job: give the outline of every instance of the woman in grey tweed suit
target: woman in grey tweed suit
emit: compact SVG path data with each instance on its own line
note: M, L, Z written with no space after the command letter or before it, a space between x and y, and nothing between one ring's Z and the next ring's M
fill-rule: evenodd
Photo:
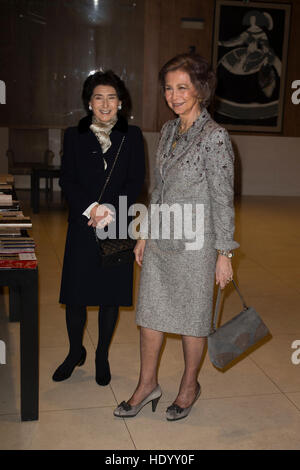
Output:
M170 235L167 239L162 235L157 239L142 226L142 236L135 248L136 261L142 266L139 297L136 318L137 324L141 326L141 368L138 386L130 400L119 405L113 413L119 417L131 417L136 415L144 405L151 401L153 412L162 393L157 381L157 366L165 332L180 334L182 338L185 368L177 397L167 411L167 420L178 420L188 415L201 390L197 377L206 339L211 330L211 320L214 279L223 288L232 278L231 258L233 249L239 246L234 240L233 173L234 156L229 136L226 130L213 121L206 108L210 101L215 82L215 76L205 59L196 54L183 54L170 60L161 70L160 79L168 106L178 115L177 119L168 122L163 126L158 147L155 175L156 183L150 202L150 208L155 204L166 204L170 207L184 209L191 203L193 209L191 217L194 228L196 221L196 205L202 208L203 229L192 240L185 230L181 239L176 234L177 225L171 222ZM159 222L161 226L162 218L160 210Z

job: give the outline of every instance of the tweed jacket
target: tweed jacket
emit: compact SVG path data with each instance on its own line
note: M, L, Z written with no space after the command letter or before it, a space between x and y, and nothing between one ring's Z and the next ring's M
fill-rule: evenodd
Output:
M228 132L213 120L207 110L203 109L202 113L195 121L188 131L180 137L175 148L171 148L176 130L180 123L180 118L166 122L162 128L156 156L155 179L155 186L151 196L150 205L157 204L199 204L204 206L204 244L223 250L232 250L240 246L233 238L235 228L234 223L233 185L234 177L234 154ZM162 249L184 250L186 240L184 236L181 240L174 239L156 241ZM195 211L193 210L193 225L195 222ZM149 230L147 237L151 238ZM142 232L145 232L142 224ZM171 238L173 233L171 228Z

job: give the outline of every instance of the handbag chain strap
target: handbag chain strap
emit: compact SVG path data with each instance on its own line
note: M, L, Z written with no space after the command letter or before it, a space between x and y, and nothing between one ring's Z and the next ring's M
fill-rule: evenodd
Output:
M123 144L125 139L125 136L123 136L123 137L118 150L112 166L110 170L109 174L102 189L99 197L97 202L100 204L100 201L109 182L114 168L118 158ZM94 233L97 241L96 228L97 227L93 227L94 229Z
M213 319L213 328L214 332L216 330L216 326L218 322L219 313L219 308L221 297L221 289L219 285L218 292L215 307ZM243 310L247 310L249 308L248 307L236 283L233 279L232 282L243 304Z
M110 171L105 183L103 187L100 195L97 202L100 203L100 201L108 184L110 180L111 175L116 163L124 141L125 140L125 136L124 135L121 142L117 153Z

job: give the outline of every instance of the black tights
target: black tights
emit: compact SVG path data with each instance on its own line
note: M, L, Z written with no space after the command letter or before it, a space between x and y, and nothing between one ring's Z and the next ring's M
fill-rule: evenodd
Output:
M87 315L85 306L71 305L66 305L66 320L70 346L69 354L69 358L75 361L79 359L81 355L84 329ZM98 343L96 353L96 360L107 360L108 356L108 352L112 336L114 331L118 316L118 310L119 306L100 306L98 316Z

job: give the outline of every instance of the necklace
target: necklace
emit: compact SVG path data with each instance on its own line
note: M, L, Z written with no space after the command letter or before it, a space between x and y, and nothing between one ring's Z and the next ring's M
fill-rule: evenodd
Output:
M172 144L172 149L174 150L180 138L180 135L176 130Z
M185 131L181 131L180 126L181 125L178 125L176 130L174 136L172 144L172 150L174 150L178 142L182 135L186 133L189 128L188 127Z
M172 149L173 151L176 147L178 142L183 135L187 133L192 126L193 126L195 121L193 121L191 125L188 126L183 130L181 126L181 122L179 122L177 128L176 128L172 144ZM201 113L199 115L195 120L197 120Z

